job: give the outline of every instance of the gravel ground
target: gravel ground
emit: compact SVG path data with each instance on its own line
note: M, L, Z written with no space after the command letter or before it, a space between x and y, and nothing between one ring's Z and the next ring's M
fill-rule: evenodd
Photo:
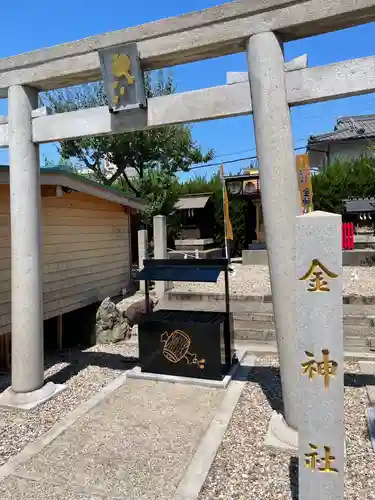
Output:
M268 266L244 266L241 264L231 264L235 271L230 277L230 292L234 295L267 295L271 293L269 274L269 270ZM370 296L375 294L375 267L344 267L344 295L361 295ZM224 276L222 272L217 283L203 283L175 282L173 290L178 291L212 293L224 293Z
M281 410L281 390L277 359L268 357L258 359L246 385L198 500L253 500L298 499L295 487L291 492L291 484L297 484L297 461L287 453L271 451L263 446L267 425L271 417L272 409ZM345 483L345 500L375 500L374 456L368 435L365 413L368 401L365 387L353 387L345 386L345 421L347 444L347 461ZM346 383L355 383L355 373L359 373L358 365L345 363Z
M57 383L63 383L67 385L68 389L41 407L29 412L24 412L17 410L0 409L0 465L4 464L7 460L18 453L28 444L50 429L54 423L66 414L88 399L124 371L132 366L128 363L124 363L122 356L137 356L137 348L123 344L115 345L98 345L85 350L73 349L65 350L53 357L49 357L46 364L45 377ZM0 376L0 391L4 390L10 383L8 376Z

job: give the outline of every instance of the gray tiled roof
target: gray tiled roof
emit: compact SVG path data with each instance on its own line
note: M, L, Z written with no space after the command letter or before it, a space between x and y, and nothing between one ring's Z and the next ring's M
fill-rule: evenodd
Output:
M327 133L310 137L307 144L311 145L317 143L337 141L352 139L371 138L375 138L375 115L363 115L361 116L351 116L338 118L335 126L334 131Z
M375 210L375 198L353 198L355 199L350 199L344 200L345 207L345 211L349 213L364 212L374 212Z
M204 208L211 197L213 193L203 193L199 194L193 194L182 196L178 199L175 205L175 209L179 210L190 209L195 209Z

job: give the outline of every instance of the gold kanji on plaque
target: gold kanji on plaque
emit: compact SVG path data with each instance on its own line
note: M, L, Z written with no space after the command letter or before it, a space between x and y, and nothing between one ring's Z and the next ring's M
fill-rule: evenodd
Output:
M125 87L120 85L120 79L125 78L129 86L135 84L135 79L131 72L131 62L129 57L127 54L123 54L117 53L112 56L112 68L113 74L115 78L113 85L115 90L119 89L120 95L121 96L125 95ZM113 101L116 106L119 102L119 96L115 94Z
M305 275L298 279L301 281L309 280L310 282L307 291L312 292L329 292L328 281L327 283L328 278L333 279L338 277L338 275L328 270L318 259L314 259Z
M318 451L318 446L311 443L309 443L310 449L311 449L310 453L305 453L304 456L306 457L305 462L305 467L309 468L313 472L337 473L338 471L336 468L332 467L332 462L336 459L331 453L331 447L327 446L324 446L324 456L320 457Z
M322 350L323 357L323 361L317 362L314 357L314 354L308 351L305 351L306 356L309 358L308 361L301 363L303 369L302 373L307 375L311 381L315 375L319 375L324 377L324 386L327 391L329 387L330 376L335 376L337 371L338 363L334 361L329 359L329 352L326 348Z

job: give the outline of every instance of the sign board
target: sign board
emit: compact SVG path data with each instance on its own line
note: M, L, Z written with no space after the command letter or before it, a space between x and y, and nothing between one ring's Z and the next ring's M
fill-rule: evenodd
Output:
M301 154L296 156L296 164L298 183L299 192L300 196L301 212L302 213L308 212L312 210L312 197L313 199L311 176L309 158L308 154Z
M137 43L132 43L121 46L100 50L99 54L105 90L110 111L114 113L137 108L145 108L147 104L142 71L140 65Z

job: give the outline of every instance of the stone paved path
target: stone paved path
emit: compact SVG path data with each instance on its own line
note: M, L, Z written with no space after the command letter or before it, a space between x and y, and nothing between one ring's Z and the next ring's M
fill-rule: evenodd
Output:
M178 384L136 380L127 380L121 387L76 422L24 465L0 484L0 499L5 500L125 500L170 500L194 454L196 449L225 395L225 391Z

